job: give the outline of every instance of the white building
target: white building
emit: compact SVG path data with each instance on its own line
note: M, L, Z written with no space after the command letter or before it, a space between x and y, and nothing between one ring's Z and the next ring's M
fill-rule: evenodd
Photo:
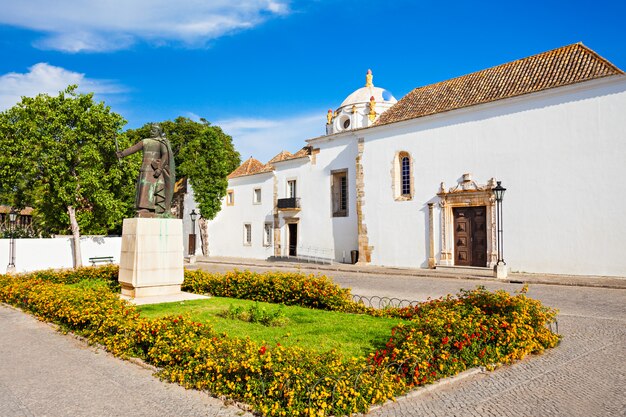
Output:
M349 263L351 250L359 250L359 263L405 267L470 266L492 268L498 260L496 205L493 190L498 180L507 189L503 202L503 257L511 271L626 276L625 242L626 216L621 214L626 198L621 192L626 174L626 77L622 71L582 44L575 44L414 90L397 102L388 92L373 86L371 74L366 77L366 86L352 93L327 119L327 135L307 140L308 145L293 155L283 151L265 165L251 158L229 176L229 192L222 209L209 226L210 255L263 258L274 256L312 257Z

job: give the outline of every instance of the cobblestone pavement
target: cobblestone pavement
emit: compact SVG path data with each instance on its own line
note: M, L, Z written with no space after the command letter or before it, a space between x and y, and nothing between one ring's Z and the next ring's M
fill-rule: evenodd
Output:
M59 334L50 326L22 312L0 304L0 417L95 417L114 416L137 417L174 416L253 416L234 406L226 406L223 401L197 391L187 390L177 385L162 382L155 378L152 371L129 362L123 361L72 337Z
M492 372L481 373L427 390L419 390L384 406L371 411L368 416L473 416L489 417L512 416L525 417L556 416L583 417L626 416L626 290L534 284L529 286L528 295L560 310L558 324L563 340L559 346L540 355L531 357L512 365L502 367ZM510 292L518 291L522 285L489 281L383 275L324 271L343 287L351 287L353 294L369 296L376 295L412 300L423 300L457 292L460 288L471 289L483 284L489 290L504 289ZM201 268L221 272L232 269L231 265L200 264ZM251 270L264 271L270 268L250 267Z

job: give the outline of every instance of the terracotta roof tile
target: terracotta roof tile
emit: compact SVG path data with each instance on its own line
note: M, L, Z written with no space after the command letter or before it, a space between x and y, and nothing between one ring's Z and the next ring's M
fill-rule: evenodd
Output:
M21 215L32 215L33 210L34 209L30 207L26 207L26 208L20 210L19 213ZM7 214L11 212L12 207L4 205L0 205L0 213L5 214Z
M271 164L275 162L278 162L283 161L289 159L293 156L290 152L286 151L282 151L271 159L268 163Z
M263 163L251 157L243 163L227 177L229 179L268 172L274 171L273 163L278 162L306 157L311 154L311 146L305 146L293 155L287 151L282 151L273 158L266 164Z
M625 73L581 43L577 43L529 57L431 85L414 89L381 116L375 125L382 125L416 118L531 93L613 75Z
M283 151L270 160L267 164L272 164L276 162L280 162L288 160L296 159L305 157L311 155L310 146L307 145L292 155L289 151Z
M273 168L268 164L264 164L251 157L243 163L236 169L232 173L228 175L228 179L267 172L271 171Z
M291 159L295 159L305 157L310 155L311 153L311 148L310 146L306 146L304 147L294 154L293 154Z

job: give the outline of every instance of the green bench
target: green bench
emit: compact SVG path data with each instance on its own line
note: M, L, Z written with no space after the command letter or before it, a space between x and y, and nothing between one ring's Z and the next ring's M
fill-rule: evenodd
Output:
M113 263L113 259L114 260L112 256L107 256L109 257L93 257L89 258L90 263L91 261L92 266L94 266L98 263Z

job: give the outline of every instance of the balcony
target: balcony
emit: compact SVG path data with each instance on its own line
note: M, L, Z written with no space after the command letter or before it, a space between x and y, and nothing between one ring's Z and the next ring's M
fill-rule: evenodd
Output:
M298 211L301 209L300 204L300 198L295 197L297 198L286 198L278 199L277 202L277 206L278 210L287 211Z

